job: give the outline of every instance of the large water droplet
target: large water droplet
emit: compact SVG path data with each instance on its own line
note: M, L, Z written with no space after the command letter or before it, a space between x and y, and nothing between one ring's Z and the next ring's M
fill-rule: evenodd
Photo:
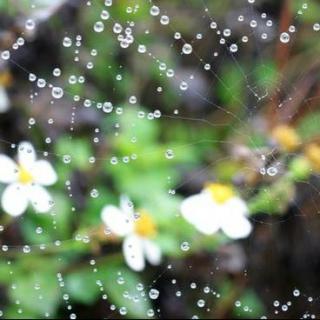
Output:
M290 35L286 32L282 32L284 33L281 33L280 37L280 41L283 43L288 43L290 40Z
M191 54L193 50L192 45L188 43L185 43L182 48L182 52L187 55Z

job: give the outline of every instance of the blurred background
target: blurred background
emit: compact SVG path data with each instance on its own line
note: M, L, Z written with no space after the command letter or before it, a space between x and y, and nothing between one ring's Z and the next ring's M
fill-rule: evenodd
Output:
M48 214L36 214L31 206L21 217L14 218L0 210L0 317L5 318L252 318L314 318L319 316L320 254L319 194L320 148L319 69L320 3L315 0L240 0L192 0L188 1L106 0L0 0L0 106L0 153L15 157L18 143L27 139L35 146L39 158L47 158L58 174L58 182L48 189L54 200L54 209ZM253 229L248 238L234 241L220 232L206 237L181 217L179 207L182 200L201 191L205 184L213 181L231 185L247 204ZM160 266L149 266L142 272L131 271L125 264L121 248L121 239L108 233L101 219L101 209L108 204L119 205L119 196L127 194L136 208L142 208L152 215L158 230L155 240L164 255ZM58 98L53 94L52 85L63 89L63 96ZM159 293L155 299L150 292L152 288ZM188 51L184 44L191 44L192 52ZM1 194L6 185L0 184Z

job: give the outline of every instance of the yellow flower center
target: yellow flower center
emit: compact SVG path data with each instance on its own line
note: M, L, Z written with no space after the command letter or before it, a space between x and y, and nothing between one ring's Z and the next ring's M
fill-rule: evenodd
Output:
M315 170L320 171L320 146L314 143L312 143L306 147L305 150L305 154L307 158Z
M227 201L233 197L234 195L233 189L229 186L223 184L217 183L211 183L207 185L206 184L205 189L209 191L212 197L216 203L221 204L225 203Z
M33 177L31 173L24 167L23 166L19 166L18 177L18 181L23 184L28 184L33 182Z
M143 210L139 212L140 215L135 222L135 232L139 235L143 237L147 237L149 238L155 236L157 232L155 223L150 215L150 214Z
M296 150L301 142L299 137L295 129L287 125L280 125L276 127L275 127L272 133L273 138L274 138L283 150L290 152Z

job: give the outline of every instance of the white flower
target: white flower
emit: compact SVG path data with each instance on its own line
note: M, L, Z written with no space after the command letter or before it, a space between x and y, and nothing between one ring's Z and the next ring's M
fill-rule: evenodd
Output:
M12 85L12 78L11 74L8 70L4 70L0 72L0 113L3 113L7 111L10 107L10 101L7 92L6 88Z
M5 87L4 88L1 84L0 86L0 113L4 113L5 112L9 109L10 105L10 103Z
M213 234L220 229L230 238L235 239L247 237L250 234L252 227L247 217L248 209L245 202L234 194L232 189L228 186L216 183L211 183L198 194L190 196L183 201L181 205L181 211L182 215L188 222L192 224L201 232L207 235Z
M49 162L45 160L36 160L36 153L30 142L21 142L18 147L17 162L16 163L6 155L0 154L0 183L10 184L5 189L2 195L1 202L3 210L12 216L18 216L24 213L30 202L36 211L41 213L49 211L52 206L53 201L50 195L43 186L48 186L54 184L57 180L57 175Z
M108 205L103 208L101 215L101 217L104 223L113 234L124 238L123 243L123 253L128 266L135 271L142 271L145 267L145 260L146 258L151 265L158 265L161 260L161 251L158 245L151 240L150 240L156 233L156 228L151 217L147 212L143 211L139 213L135 213L132 205L129 199L125 196L121 196L120 201L120 208L112 205Z

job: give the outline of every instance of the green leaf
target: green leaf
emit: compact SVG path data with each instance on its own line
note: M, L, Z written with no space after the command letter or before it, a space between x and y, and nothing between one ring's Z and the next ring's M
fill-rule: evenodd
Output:
M135 137L137 141L136 144L143 145L149 143L154 142L157 137L159 133L159 126L156 120L147 120L147 110L144 110L146 114L144 118L138 118L138 112L143 110L142 106L137 107L133 107L129 105L123 105L124 112L119 119L120 123L120 127L122 128L121 139L115 139L118 141L122 140L123 141L131 141L132 137ZM130 144L135 145L134 142Z
M308 8L307 10L302 10L304 14L297 15L298 19L305 23L314 23L318 21L319 19L320 6L318 1L309 1L307 2ZM288 2L291 6L291 11L293 15L296 15L298 11L302 9L302 4L300 0L296 0Z
M288 168L290 173L295 181L300 181L308 179L310 175L312 172L312 168L309 162L305 157L301 156L299 157L295 157L289 164Z
M52 215L48 214L36 214L31 211L26 215L21 225L21 229L24 237L28 243L34 244L49 243L59 239L61 240L70 238L70 219L72 214L69 202L67 198L63 195L58 193L54 193L53 198L55 202L55 206L54 211L56 213L54 217L55 224L52 223L53 219ZM42 232L37 234L36 230L38 228L42 228Z
M13 269L12 265L7 263L6 261L0 261L0 283L5 284L7 284L11 282L10 276L9 278L10 273Z
M275 63L272 61L264 61L264 63L262 64L258 64L255 70L255 73L259 87L263 90L265 90L270 89L277 85L278 75L277 69ZM263 94L263 92L260 93Z
M92 151L89 143L87 140L79 138L75 139L75 138L72 139L68 137L64 137L59 139L55 146L55 152L62 156L61 162L63 160L63 156L70 156L70 162L65 164L68 168L72 168L85 169L89 167L89 157L92 156Z
M311 139L311 138L320 134L320 129L319 125L320 119L320 112L312 112L305 116L300 122L297 128L297 131L303 140Z
M234 176L238 171L240 168L239 163L236 162L231 160L225 160L227 161L219 162L218 162L215 168L215 172L217 177L217 180L223 182L230 182Z
M223 65L221 72L222 80L217 83L217 91L218 95L222 102L222 105L231 106L233 110L237 110L241 106L240 102L244 102L243 100L245 96L243 94L245 88L244 85L244 78L240 70L236 66L231 63L227 63Z
M294 185L290 178L285 177L273 183L271 187L262 187L257 194L248 202L250 213L252 214L257 213L280 214L284 212L288 206L294 195Z
M142 282L139 274L128 269L129 268L124 267L122 263L115 262L106 264L104 270L103 269L104 274L103 278L106 284L106 290L111 300L116 304L118 308L123 306L127 308L128 314L129 317L138 318L146 318L147 310L151 308L150 302L148 298L139 296L139 302L134 302L133 299L125 299L123 296L124 292L128 291L130 296L138 296L138 292L136 289L137 284ZM119 277L119 273L125 279L125 283L122 285L118 284L117 280Z
M19 309L20 311L21 309L19 305L17 305L11 304L11 305L7 307L3 313L3 319L34 319L40 316L36 313L31 310L23 309L23 313L20 313Z
M0 0L0 10L8 10L9 6L9 0Z
M55 274L50 267L50 269L43 268L43 270L39 270L27 273L15 274L15 279L14 281L15 287L9 289L9 296L12 302L19 301L22 310L30 310L31 312L43 317L48 313L52 316L54 315L58 307L61 297L61 293L59 289L58 282ZM39 299L40 294L43 298ZM22 315L25 316L28 312Z
M241 304L239 307L234 307L233 312L234 316L246 319L256 319L261 317L265 312L265 308L261 301L257 295L253 290L246 290L239 300Z
M122 256L118 255L114 257L109 257L98 263L94 266L83 268L66 276L66 289L70 294L71 298L83 303L91 303L96 299L101 299L101 294L100 287L103 286L108 297L109 304L110 303L116 304L117 308L125 307L128 313L127 316L135 318L145 318L147 311L151 307L149 299L145 297L139 297L139 302L134 302L133 299L124 298L124 292L128 292L130 296L138 296L138 292L136 288L137 284L142 282L139 274L130 270L124 266ZM124 279L124 283L119 285L118 280L120 276ZM97 268L97 272L93 272L93 268Z
M85 269L78 271L74 272L68 275L65 280L67 293L68 291L73 300L85 304L91 304L98 298L99 294L99 288L96 283L97 279L97 274L93 273L92 269Z

